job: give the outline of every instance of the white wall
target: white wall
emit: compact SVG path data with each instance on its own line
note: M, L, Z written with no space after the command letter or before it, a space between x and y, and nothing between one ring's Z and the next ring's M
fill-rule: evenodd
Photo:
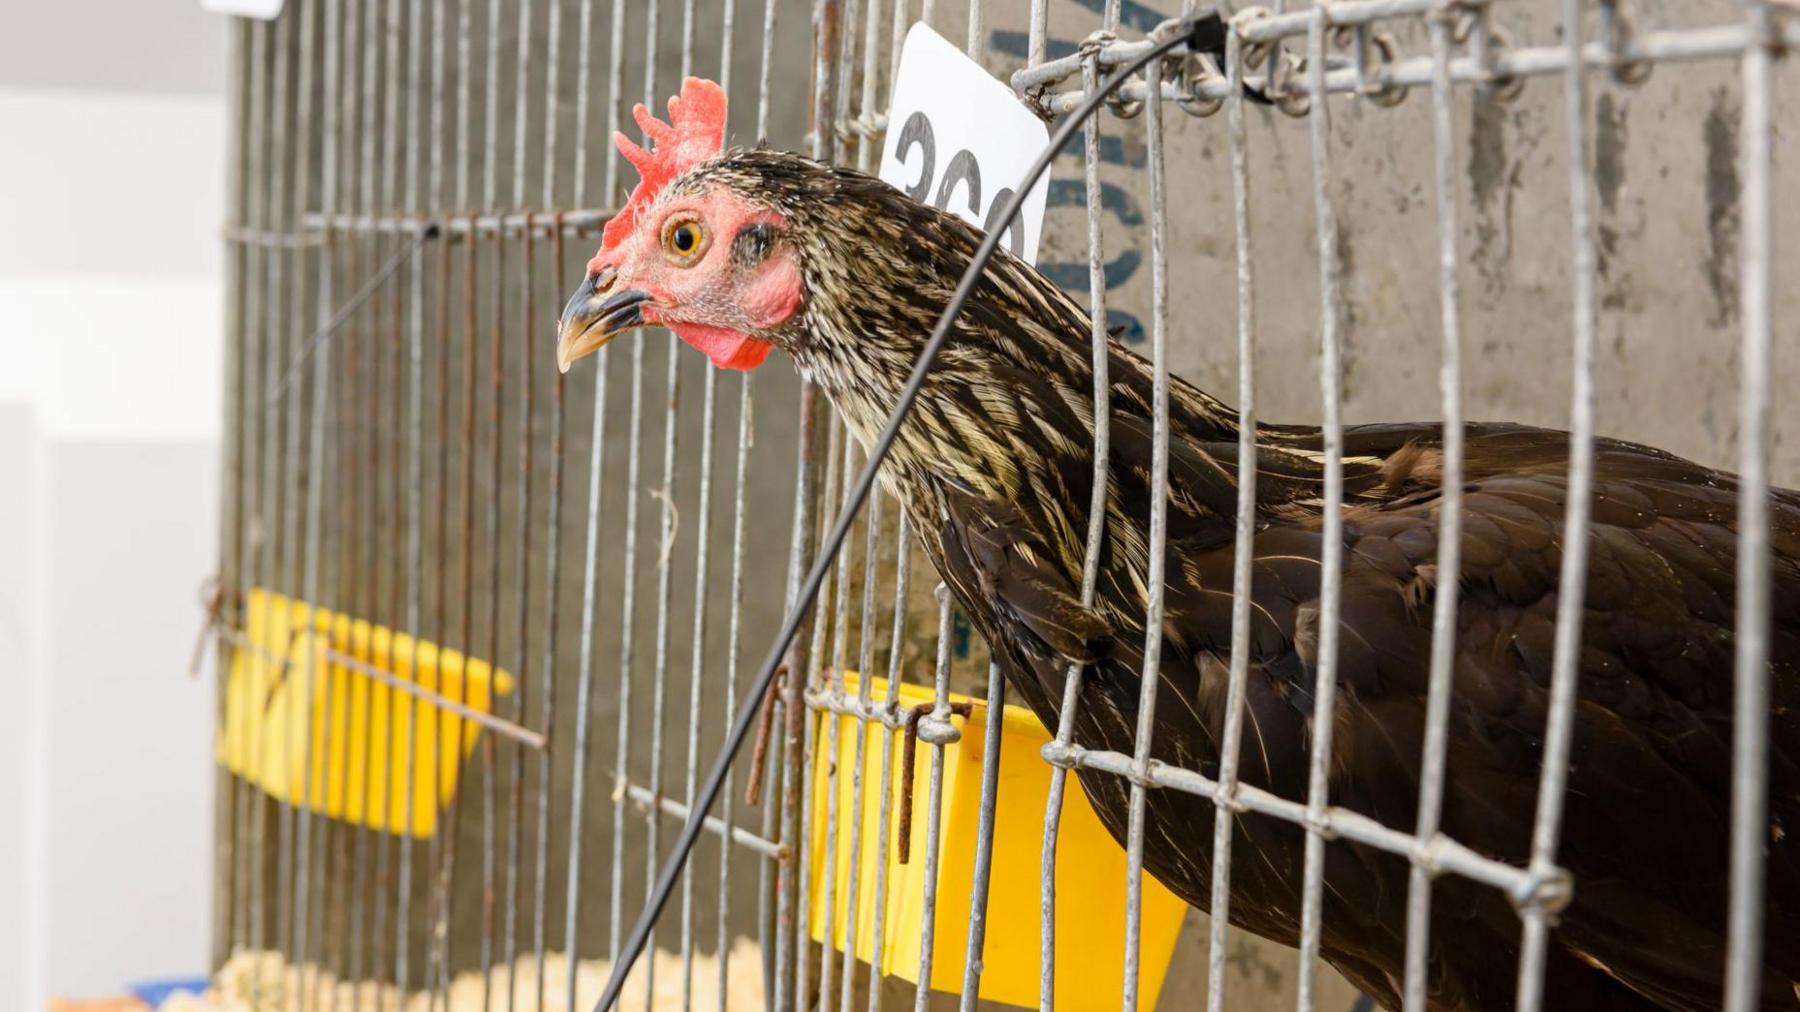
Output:
M223 292L219 235L224 198L223 24L179 0L13 6L0 27L0 135L10 139L0 165L0 658L0 875L0 1008L42 1009L47 995L115 994L131 981L204 973L211 906L211 682L185 672L200 620L197 593L215 563Z

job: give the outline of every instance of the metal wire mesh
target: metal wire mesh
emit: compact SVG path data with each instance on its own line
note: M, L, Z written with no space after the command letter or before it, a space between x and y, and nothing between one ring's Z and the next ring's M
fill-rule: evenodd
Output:
M1163 14L1136 3L1084 1L1053 19L1064 33L1080 18L1095 32L1053 59L1050 3L937 5L930 0L764 0L563 2L312 0L235 30L225 522L217 626L223 650L349 720L361 744L286 727L277 739L304 774L298 797L343 789L365 821L333 819L235 776L220 808L217 953L276 950L296 969L289 1004L372 1006L419 988L447 1004L456 972L479 972L482 1007L573 1005L587 993L574 958L553 978L551 953L612 958L663 849L665 821L689 819L712 730L738 707L740 652L791 607L819 535L845 505L860 449L810 386L780 375L724 378L643 331L565 382L547 352L555 301L627 185L607 136L633 98L655 108L689 72L739 82L733 133L870 169L885 132L884 104L912 17L964 36L969 54L993 68L992 40L1025 34L1014 90L1047 115L1067 113L1104 73L1143 53ZM1069 265L1094 317L1095 471L1107 474L1109 286L1107 140L1142 143L1143 232L1150 269L1146 330L1155 371L1155 437L1144 673L1133 754L1083 749L1072 739L1083 670L1071 668L1047 761L1039 918L1040 1008L1055 1008L1058 837L1069 770L1103 771L1130 784L1125 934L1122 1008L1136 1008L1146 800L1155 791L1187 792L1214 803L1207 1008L1223 1009L1233 823L1247 812L1306 828L1297 1003L1315 1008L1326 846L1348 840L1410 861L1404 1006L1425 1008L1433 880L1448 873L1506 893L1523 919L1518 1007L1542 1007L1545 944L1571 883L1555 861L1574 706L1596 416L1597 271L1588 77L1680 61L1735 60L1741 66L1740 513L1731 939L1726 1008L1756 1008L1767 752L1773 64L1800 24L1753 0L1736 24L1631 33L1620 3L1600 3L1594 42L1576 0L1564 3L1558 45L1508 45L1492 21L1505 4L1440 0L1340 0L1237 14L1223 63L1155 64L1083 138L1084 262ZM1333 804L1327 792L1330 721L1313 740L1308 796L1285 798L1240 781L1256 470L1257 256L1247 86L1308 123L1325 483L1317 706L1333 707L1342 515L1343 274L1329 95L1355 95L1380 108L1415 88L1429 101L1445 495L1417 821L1401 828ZM698 1004L697 953L712 948L718 1008L728 1007L734 935L755 938L769 1007L881 1008L889 882L835 874L909 845L891 772L909 736L929 750L917 980L960 950L962 1009L974 1009L981 980L1001 752L997 720L987 720L967 933L936 938L945 757L966 729L950 691L963 682L998 713L1006 685L979 648L964 649L952 603L910 552L905 514L877 493L792 650L741 783L707 823L717 874L690 866L659 944L675 947L680 1007ZM1468 848L1441 831L1460 535L1463 393L1456 98L1558 75L1565 90L1572 299L1571 458L1550 715L1529 863L1517 865ZM1235 268L1235 373L1241 437L1226 728L1214 775L1151 759L1162 626L1170 358L1168 106L1182 132L1223 108ZM410 635L382 661L315 644L273 656L252 643L249 602L259 589ZM504 664L517 686L490 714L417 678L423 641ZM416 782L466 767L433 836L411 825ZM404 767L379 782L349 761L398 740ZM873 909L873 965L831 943ZM1098 481L1081 596L1092 601L1102 534ZM1386 30L1419 24L1430 55L1401 57ZM930 685L930 705L906 712L897 692L906 679ZM852 719L853 776L840 788L841 716ZM668 990L650 961L640 983L648 1006ZM882 750L879 791L861 776L868 748ZM270 729L251 719L238 729L254 754ZM465 764L462 721L488 732ZM862 833L866 805L881 813L873 840ZM405 825L368 819L403 805ZM412 744L428 722L435 756Z

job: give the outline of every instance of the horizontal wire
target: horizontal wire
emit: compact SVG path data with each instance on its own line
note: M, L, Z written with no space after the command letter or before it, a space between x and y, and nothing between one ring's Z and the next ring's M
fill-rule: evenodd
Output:
M577 210L466 214L433 218L410 215L361 215L308 213L302 217L302 224L310 229L357 234L415 235L426 231L429 239L441 235L454 237L476 232L485 236L518 237L528 232L537 237L551 237L557 232L559 222L564 236L586 236L600 233L607 221L620 213L618 208L594 208Z
M475 709L420 685L383 668L371 664L331 647L324 647L319 654L326 660L352 669L385 685L432 704L437 709L455 714L539 751L548 751L548 736L523 726ZM215 630L216 636L233 646L253 652L277 666L278 672L292 661L253 641L242 631L221 626Z
M644 786L628 782L624 786L624 796L645 812L654 807L665 815L684 820L690 816L691 808L682 802L667 796L659 796ZM730 837L733 842L765 857L777 860L787 860L790 850L787 844L775 842L737 826L730 826ZM723 835L728 824L719 817L708 815L704 821L704 829L715 835Z
M1365 815L1342 807L1327 806L1316 824L1327 838L1340 838L1367 845L1411 859L1432 873L1449 872L1502 889L1518 906L1541 906L1554 910L1569 898L1568 872L1556 867L1541 873L1489 858L1441 833L1423 841L1412 834L1389 827ZM1143 778L1146 786L1176 789L1225 804L1239 811L1257 812L1302 825L1311 824L1305 803L1287 799L1266 790L1239 782L1233 798L1221 798L1218 782L1197 772L1152 761ZM1078 745L1056 750L1054 744L1043 747L1044 758L1056 765L1114 773L1131 780L1134 774L1134 757L1119 752L1081 749Z
M1616 48L1593 42L1582 49L1582 63L1593 70L1609 70L1625 65L1685 62L1738 57L1757 44L1748 28L1740 24L1703 28L1642 33ZM1452 82L1490 84L1497 81L1564 74L1570 61L1565 47L1495 48L1486 63L1467 57L1451 61ZM1427 56L1394 61L1359 71L1355 66L1329 69L1325 76L1325 93L1356 94L1366 91L1429 86L1434 72L1434 60ZM1019 72L1012 76L1011 85L1020 93L1044 88L1080 73L1079 57L1073 55ZM1216 100L1228 97L1230 85L1222 75L1210 74L1197 80L1164 82L1163 98ZM1147 42L1106 45L1099 54L1103 66L1118 65L1147 50ZM1080 90L1043 95L1040 105L1052 116L1072 111L1084 97ZM1244 35L1252 42L1271 41L1303 32L1282 32L1273 36L1259 30L1263 22L1252 20ZM1785 46L1800 47L1800 22L1788 22L1777 32ZM1145 83L1135 80L1118 89L1123 102L1140 101L1145 97ZM1283 86L1285 94L1310 95L1312 89L1304 77L1293 74ZM1267 75L1245 75L1244 87L1261 93L1269 86ZM1333 25L1358 23L1346 18L1341 8L1363 6L1347 2L1332 4ZM1432 7L1417 0L1404 0L1404 6Z

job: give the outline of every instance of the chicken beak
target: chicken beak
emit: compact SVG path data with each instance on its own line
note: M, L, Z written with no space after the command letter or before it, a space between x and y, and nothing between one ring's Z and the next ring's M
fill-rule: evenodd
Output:
M610 291L617 275L610 268L586 279L567 304L560 320L557 358L560 371L566 373L573 362L597 350L625 331L644 324L641 305L650 299L649 293L634 289Z

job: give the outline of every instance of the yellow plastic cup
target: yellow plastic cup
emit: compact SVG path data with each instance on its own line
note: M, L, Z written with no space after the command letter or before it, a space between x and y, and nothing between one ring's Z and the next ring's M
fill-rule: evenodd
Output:
M1003 710L993 853L979 998L1004 1004L1036 1007L1039 989L1041 851L1045 808L1052 770L1038 755L1051 736L1030 710L1009 705ZM1117 1008L1123 980L1125 854L1097 818L1080 787L1071 783L1064 795L1056 873L1056 1006L1068 1010ZM912 780L913 808L909 864L898 863L897 820L903 783L901 732L892 736L890 849L885 864L877 861L884 729L870 724L861 787L863 792L855 953L864 962L873 957L875 877L888 876L882 966L884 971L918 984L923 907L928 787L933 746L919 743ZM964 972L986 726L991 711L984 703L953 695L952 702L972 702L970 718L951 718L961 727L961 740L945 749L938 877L935 893L935 934L930 985L933 990L959 992ZM856 764L856 717L825 713L823 719L840 721L838 755L831 761L824 723L816 730L811 830L811 938L824 942L827 794L833 776L838 790L831 946L841 952L846 946L845 907L851 864L850 835L856 812L852 773ZM1140 1003L1154 1008L1187 906L1148 873L1143 878L1139 969ZM903 684L898 698L903 711L933 698L929 689ZM876 678L871 687L875 699L885 698L886 681ZM856 692L857 676L846 675L849 692ZM1113 940L1110 951L1095 940Z
M253 588L246 602L244 639L233 652L227 677L226 712L216 740L216 760L274 797L353 824L424 839L436 834L440 811L454 795L463 761L473 752L481 726L430 701L388 686L343 660L349 658L484 713L491 713L494 695L511 693L512 676L488 663L427 643L376 625ZM407 743L412 756L410 793L408 789Z

